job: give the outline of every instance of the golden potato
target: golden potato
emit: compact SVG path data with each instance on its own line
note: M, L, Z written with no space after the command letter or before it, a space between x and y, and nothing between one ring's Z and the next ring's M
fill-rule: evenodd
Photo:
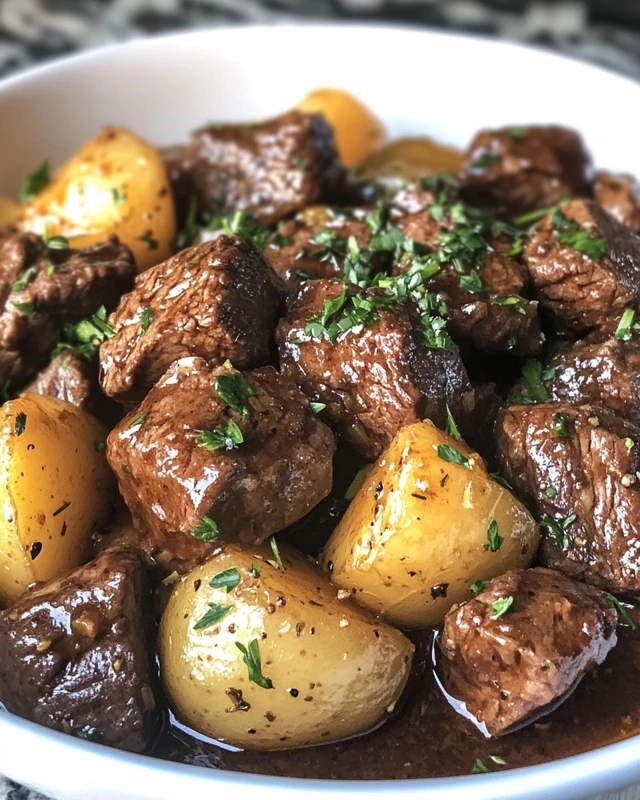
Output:
M0 501L4 513L0 528L0 603L6 604L21 594L31 582L56 578L82 564L88 557L91 531L106 521L114 496L114 479L100 445L106 437L106 428L92 416L67 402L35 394L24 394L2 406L0 433Z
M535 553L540 534L536 522L522 504L506 489L490 477L482 459L465 445L440 431L429 420L407 426L400 431L369 473L325 547L321 562L334 584L352 593L358 602L402 628L417 629L439 625L452 605L471 596L470 584L497 576L509 569L527 566Z
M337 591L314 565L292 549L282 548L281 557L284 570L278 568L268 545L244 550L230 544L225 550L194 570L176 586L161 621L159 644L161 671L167 696L179 720L203 734L236 746L252 749L283 749L331 741L362 732L379 723L396 703L408 679L414 647L399 631L372 619L348 599L340 599Z
M358 177L364 180L374 180L387 177L408 180L444 172L457 172L462 168L463 155L461 151L439 143L427 137L403 138L394 141L370 155L357 171Z
M23 207L18 223L20 229L41 234L47 229L49 235L61 235L70 239L74 247L85 247L105 239L108 234L115 234L133 250L140 272L163 261L173 253L176 230L175 208L166 170L160 154L148 143L122 128L105 128L97 137L84 145L33 200Z
M20 205L14 200L12 198L0 195L0 226L13 225L19 217L20 211Z
M375 150L382 146L386 138L386 131L381 121L362 102L346 91L339 89L326 88L312 91L298 104L297 108L304 113L321 113L333 129L340 158L346 167L353 167L361 162Z

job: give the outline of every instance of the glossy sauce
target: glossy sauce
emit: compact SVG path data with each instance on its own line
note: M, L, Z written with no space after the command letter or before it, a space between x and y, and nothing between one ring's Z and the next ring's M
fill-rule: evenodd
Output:
M531 725L500 739L485 739L475 726L457 713L449 704L437 686L431 666L429 642L424 642L418 660L419 674L401 712L376 731L345 742L297 750L259 753L233 752L202 742L171 726L155 747L153 755L200 766L279 776L342 779L392 779L438 777L469 774L476 759L481 759L496 770L505 769L491 764L489 755L501 756L510 768L533 765L588 751L640 732L640 627L634 632L624 624L619 627L619 643L602 666L585 677L570 697L555 711Z

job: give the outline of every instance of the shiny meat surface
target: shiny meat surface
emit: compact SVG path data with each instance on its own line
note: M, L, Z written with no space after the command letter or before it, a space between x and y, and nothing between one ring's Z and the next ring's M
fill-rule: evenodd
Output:
M526 723L531 716L551 711L564 694L571 690L587 671L602 663L617 641L616 631L617 611L601 590L575 582L552 570L539 568L528 570L512 570L492 580L486 589L469 601L450 611L445 620L439 641L443 684L448 694L460 702L481 728L494 737L507 734L512 727Z
M215 367L198 358L177 361L149 393L141 405L122 420L107 438L107 457L118 478L120 492L131 513L135 526L156 551L167 551L177 559L194 562L209 555L219 542L234 540L256 543L296 522L330 492L332 484L332 462L335 446L333 434L314 414L307 399L292 382L269 367L244 374L248 388L235 409L227 404L229 377L238 374L226 367ZM243 439L213 450L211 434L219 427L233 422ZM206 517L215 523L208 530Z
M640 184L633 176L621 174L614 174L601 170L596 173L594 188L595 200L612 216L627 226L636 234L640 234Z

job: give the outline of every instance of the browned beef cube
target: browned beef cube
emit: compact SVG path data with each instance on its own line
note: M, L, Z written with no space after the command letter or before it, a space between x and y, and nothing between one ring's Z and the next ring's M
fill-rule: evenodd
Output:
M102 305L110 309L114 307L123 293L131 288L136 270L132 253L114 237L110 237L105 243L82 250L49 247L36 235L7 231L0 234L0 386L10 380L14 387L20 386L46 364L65 323L74 323L93 313Z
M483 732L496 737L528 724L555 709L589 670L602 663L617 642L616 628L617 614L615 607L600 590L575 582L552 570L539 568L526 570L512 570L492 580L487 588L470 601L452 609L446 617L440 642L442 677L446 691L465 706Z
M636 234L640 234L640 184L630 175L618 175L603 171L597 171L594 187L594 195L597 202L612 216L627 226Z
M512 406L500 412L496 426L498 449L502 473L543 524L545 533L541 553L542 562L567 574L611 591L634 594L640 593L640 430L607 409L590 406L573 407L560 404Z
M551 314L558 329L567 332L581 333L610 324L613 317L619 318L627 306L637 307L640 300L640 238L635 236L630 229L607 213L594 201L575 200L560 205L559 209L544 219L525 247L524 256L541 303Z
M229 359L239 368L262 366L270 361L270 345L284 294L284 287L263 256L237 238L222 235L214 240L185 250L138 276L134 290L125 297L108 320L115 334L100 347L100 357L103 390L108 395L126 402L140 398L164 373L173 362L183 357L198 356L218 365Z
M37 586L20 597L12 607L0 613L0 699L10 711L39 723L83 738L135 752L142 752L154 736L157 719L146 631L147 602L146 567L137 552L126 548L114 548L64 578Z
M358 249L365 250L369 247L373 233L365 219L370 210L364 209L333 209L321 206L313 206L306 209L292 220L281 222L276 235L272 236L264 254L276 273L283 279L290 290L297 289L301 281L307 278L333 278L342 276L345 259L349 251L349 241L352 236ZM372 271L383 271L390 265L391 253L380 250L370 253Z
M585 338L567 346L562 343L556 346L547 363L547 369L551 371L551 378L548 387L553 400L573 405L600 404L612 409L627 419L640 423L640 344L635 336L627 342L605 332L595 331Z
M338 159L332 129L321 115L307 115L295 110L259 124L209 126L192 133L187 151L201 210L213 217L244 209L250 210L259 221L268 224L300 210L310 204L329 199L344 181L344 171Z
M120 492L130 511L136 528L147 537L153 547L189 562L206 556L218 544L217 529L220 541L237 540L253 545L297 521L329 493L332 485L332 459L335 447L333 434L314 414L306 397L288 380L269 367L241 374L228 367L215 367L198 358L178 360L149 393L139 407L120 422L107 439L107 457L119 480Z
M83 409L91 412L95 405L96 393L100 391L98 382L97 365L72 351L68 350L59 354L35 379L23 389L24 392L44 395L63 400Z
M470 412L474 404L473 391L458 353L439 347L429 347L422 332L420 316L412 302L400 303L389 300L379 289L358 291L358 287L325 280L308 281L290 302L288 316L280 322L277 333L282 371L296 382L309 397L326 404L326 416L346 438L367 456L375 457L388 445L397 431L406 424L429 417L438 425L445 425L447 403L456 417ZM327 323L338 327L330 332L319 320L327 306L337 302L340 307ZM355 324L350 328L349 315Z
M578 133L560 126L518 126L478 132L467 149L460 179L463 196L472 204L492 206L503 215L512 216L534 209L543 208L557 203L563 195L590 196L591 160Z

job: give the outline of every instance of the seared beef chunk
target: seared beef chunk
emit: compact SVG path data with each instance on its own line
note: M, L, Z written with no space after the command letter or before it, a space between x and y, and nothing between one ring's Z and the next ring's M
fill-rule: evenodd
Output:
M640 594L640 429L624 421L611 410L586 405L578 407L558 404L512 406L499 413L497 424L498 449L502 473L543 524L545 533L541 553L542 562L569 575L614 592Z
M227 367L213 367L200 358L177 361L150 392L139 407L121 421L108 438L107 457L118 478L121 494L131 512L134 524L156 548L186 561L205 557L217 543L217 530L221 541L235 540L256 544L298 520L330 492L332 484L332 459L336 443L331 432L314 414L306 397L288 380L269 367L242 374Z
M463 196L471 203L493 207L501 214L511 216L557 203L563 195L590 196L591 169L590 160L580 136L572 130L557 126L528 126L524 127L509 127L498 130L484 130L477 133L466 151L464 165L460 178Z
M470 601L452 609L445 618L441 641L441 663L443 684L447 692L465 705L466 710L487 733L495 737L509 733L514 726L521 726L554 709L589 670L603 662L616 643L617 611L604 593L597 589L577 583L552 570L539 568L526 570L512 570L492 580L487 588Z
M113 236L104 243L83 250L50 248L36 235L8 231L0 234L0 386L11 380L12 387L18 387L45 365L64 325L76 322L93 313L102 305L110 309L114 307L123 293L131 288L136 270L132 253Z
M631 229L635 234L640 234L640 185L631 175L616 175L600 170L596 175L594 187L594 195L596 200L608 213Z
M584 339L567 346L563 342L557 345L547 363L550 379L548 387L553 400L575 405L592 403L607 406L629 420L640 422L640 344L635 336L627 342L605 332L595 331Z
M213 217L232 213L240 209L250 209L261 222L268 224L300 210L309 204L328 199L338 190L344 179L344 171L337 156L332 129L321 115L307 115L295 110L260 124L215 126L203 128L193 133L189 142L187 155L192 167L193 179L201 210Z
M108 395L126 402L143 396L175 360L188 356L199 356L218 366L228 359L238 368L264 365L270 361L270 342L279 314L284 291L282 284L263 257L238 238L222 235L214 240L185 250L139 276L132 292L125 297L108 321L116 333L100 347L103 391Z
M114 548L62 579L38 586L18 599L12 607L0 613L0 699L9 711L55 729L130 751L142 752L151 741L157 719L145 625L147 597L145 566L136 551L125 548Z
M375 457L388 445L397 431L405 425L428 417L440 426L445 425L447 403L457 419L472 410L475 398L459 354L443 348L427 346L418 309L412 303L393 302L379 290L358 291L358 287L325 280L308 281L290 301L288 316L280 322L277 333L283 374L292 378L309 397L326 404L326 417L365 455Z
M592 201L577 200L560 205L558 210L544 219L525 247L524 255L541 304L550 312L558 329L565 332L583 333L591 329L610 325L612 318L619 318L627 306L637 307L640 300L640 240L624 225L605 212L598 204Z
M366 221L368 211L364 209L338 210L320 206L314 206L306 209L294 219L281 222L275 235L271 237L264 253L274 270L285 282L289 289L297 289L301 281L307 278L333 278L342 276L351 238L359 250L366 250L370 245L373 233ZM381 271L390 266L391 256L389 251L378 250L370 254L371 271Z

